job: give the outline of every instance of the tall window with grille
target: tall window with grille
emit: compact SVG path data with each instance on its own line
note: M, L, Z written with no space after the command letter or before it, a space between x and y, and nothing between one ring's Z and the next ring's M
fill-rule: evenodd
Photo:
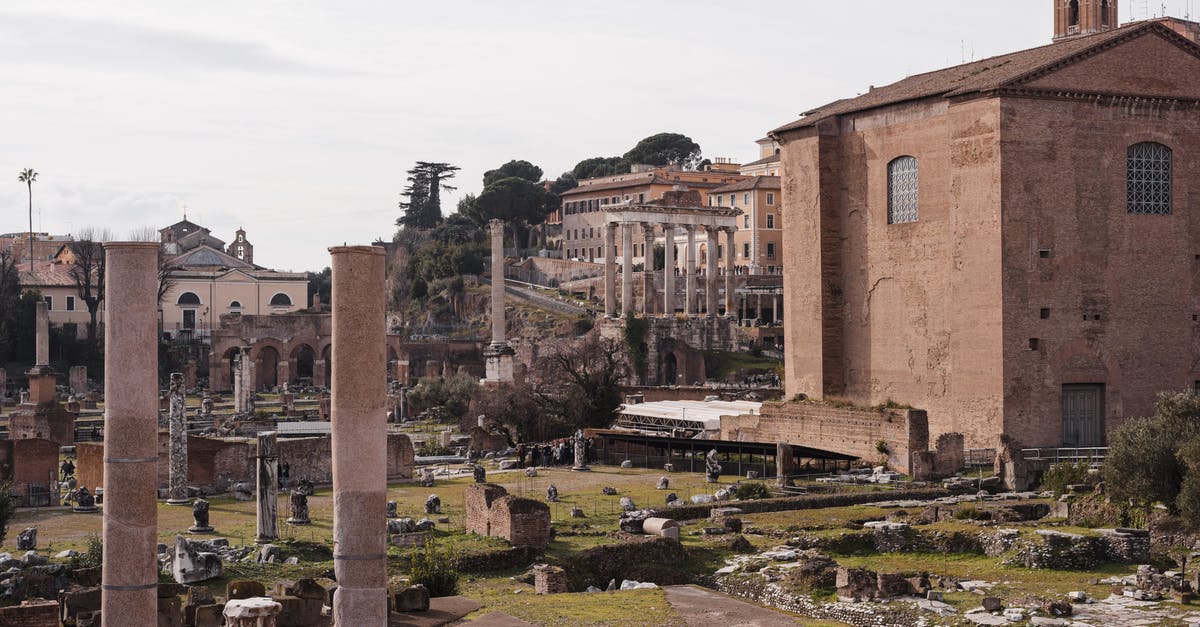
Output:
M888 210L887 215L889 224L917 222L919 213L918 172L918 162L916 158L909 156L903 156L895 159L888 164Z
M1172 151L1167 146L1153 142L1144 142L1129 146L1127 150L1127 212L1137 214L1166 215L1171 213L1171 191Z

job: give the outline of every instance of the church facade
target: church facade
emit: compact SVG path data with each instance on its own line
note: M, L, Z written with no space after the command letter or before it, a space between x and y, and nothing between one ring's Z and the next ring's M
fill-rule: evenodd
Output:
M927 410L930 435L961 431L969 447L990 447L1005 433L1027 446L1102 446L1106 431L1126 418L1151 414L1157 394L1200 385L1200 48L1176 19L1117 26L1115 2L1055 0L1055 44L923 74L818 108L770 134L782 145L784 225L787 397L840 398L866 407L891 402Z

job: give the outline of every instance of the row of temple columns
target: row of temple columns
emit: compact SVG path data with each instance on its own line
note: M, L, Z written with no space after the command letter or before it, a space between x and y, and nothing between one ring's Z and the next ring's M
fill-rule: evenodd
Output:
M157 336L158 243L148 242L111 242L106 244L105 369L105 403L103 543L106 548L102 566L101 619L104 626L157 624L158 573L157 554L157 467L158 365ZM334 625L381 626L387 625L386 530L380 522L386 518L386 409L385 276L383 248L368 246L332 247L332 453L334 504L334 569L339 586L332 601Z
M686 244L683 263L684 295L683 312L688 315L699 314L699 303L697 299L697 229L703 229L707 238L705 278L705 313L711 317L717 315L721 277L717 269L717 251L721 249L720 233L724 232L726 240L724 247L724 306L727 317L734 314L733 274L734 228L728 227L682 225L686 232ZM603 233L604 260L605 316L618 317L616 293L616 256L615 249L616 229L621 228L621 251L622 255L620 315L635 313L633 267L633 230L636 222L606 223ZM666 315L673 315L676 311L675 266L675 231L677 224L661 224L665 236L662 311ZM641 222L645 241L643 280L644 284L642 312L648 315L656 312L654 283L653 252L655 223Z

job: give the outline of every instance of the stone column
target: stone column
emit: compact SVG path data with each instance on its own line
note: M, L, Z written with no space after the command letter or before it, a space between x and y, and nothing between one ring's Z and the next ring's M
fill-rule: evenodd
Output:
M616 295L615 256L614 252L615 244L615 232L617 225L613 223L606 223L603 228L604 264L604 292L605 316L611 318L617 316Z
M725 279L724 283L725 291L725 317L734 317L734 309L735 311L734 299L733 278L735 266L734 262L735 258L735 249L734 236L735 230L732 228L724 228L723 230L726 236L725 255Z
M781 295L777 293L773 298L773 318L775 323L777 324L782 322L782 316Z
M664 295L663 299L664 307L663 311L665 316L671 317L675 316L675 255L674 224L663 224L664 240Z
M708 253L706 259L706 317L714 317L717 313L718 300L717 296L719 281L717 270L717 256L719 244L719 236L716 227L705 227L707 238Z
M276 431L258 433L257 439L256 471L256 497L257 531L255 542L260 544L272 542L278 538L277 504L278 500L278 459L279 455Z
M35 331L36 339L36 351L35 366L46 366L50 364L49 336L48 309L45 300L36 302L36 327Z
M489 222L491 245L491 313L492 345L500 345L506 343L506 335L504 301L504 275L505 263L503 243L504 233L504 224L502 220L494 219Z
M334 568L339 586L333 599L333 624L344 627L383 626L387 623L386 528L381 521L386 520L386 422L385 273L382 247L350 246L332 248L333 332L332 415L332 441L334 505Z
M654 257L655 237L654 233L655 223L642 223L644 238L644 267L642 275L643 281L643 313L648 317L654 313L656 299Z
M696 291L696 248L695 227L691 225L685 226L687 237L686 264L685 289L685 313L688 315L693 315L697 313Z
M168 504L190 505L187 492L187 433L184 385L184 379L182 373L172 373L170 377L169 398L169 435L170 439L169 458L169 491Z
M157 534L157 467L158 361L157 332L158 242L111 242L104 245L106 256L106 299L104 315L105 343L105 404L103 542L107 548L102 568L101 610L105 625L156 625L157 617L158 564L156 560Z
M633 274L632 270L633 250L632 235L633 223L621 223L622 233L622 291L621 310L623 315L634 313L633 294Z

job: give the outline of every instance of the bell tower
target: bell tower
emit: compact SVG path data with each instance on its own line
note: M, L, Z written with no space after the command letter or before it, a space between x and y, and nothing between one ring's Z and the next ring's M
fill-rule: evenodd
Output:
M1054 42L1104 32L1118 27L1118 15L1117 0L1052 0L1054 12Z

